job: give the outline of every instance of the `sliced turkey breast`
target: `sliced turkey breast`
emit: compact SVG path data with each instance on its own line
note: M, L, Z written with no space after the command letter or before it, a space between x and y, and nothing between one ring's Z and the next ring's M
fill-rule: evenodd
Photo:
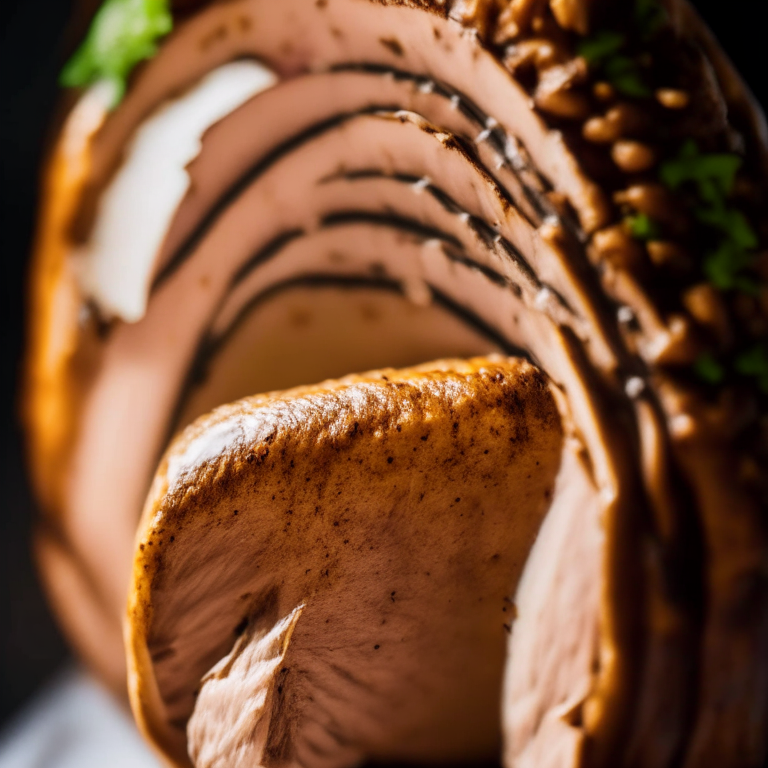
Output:
M683 2L606 4L574 0L410 0L231 0L177 8L172 30L128 76L119 105L113 81L91 80L69 115L51 159L34 271L27 407L32 468L45 510L37 543L43 574L63 624L79 651L118 690L126 684L121 629L132 561L138 563L132 597L131 685L139 719L152 739L180 765L256 764L347 765L359 759L479 759L500 751L510 766L760 766L768 749L768 603L764 417L768 387L765 246L764 120L711 36ZM467 408L489 396L482 368L512 365L503 381L549 381L560 432L546 472L518 478L515 460L493 469L512 498L539 480L554 491L523 536L505 528L516 568L486 587L465 585L463 612L485 590L513 601L505 654L476 660L473 639L413 674L404 655L380 653L361 700L344 692L338 703L291 689L317 722L306 731L274 710L274 676L292 644L313 649L326 614L311 607L317 584L284 598L252 583L255 551L241 541L226 597L214 596L236 526L231 520L209 541L202 505L189 514L201 527L169 552L167 584L146 547L180 500L162 484L186 483L220 503L230 493L262 520L278 514L248 486L251 472L269 472L240 461L241 437L213 439L224 420L252 447L265 437L246 426L280 404L286 446L331 430L332 414L320 408L306 434L289 412L306 394L275 395L214 411L232 400L348 373L494 352L526 358L539 372L520 363L451 363L439 367L446 381L467 376ZM201 416L166 456L186 451L192 435L212 435L191 476L179 480L161 459L175 435ZM359 418L394 418L430 378L422 369L400 373L416 388ZM316 396L343 403L356 386L387 389L378 375L325 386ZM419 608L425 635L449 640L443 619ZM476 662L483 667L482 695L458 702ZM250 594L261 608L235 616L236 593ZM207 467L238 467L226 490ZM333 444L318 440L303 458L309 465ZM139 515L154 475L155 483L138 536ZM300 560L324 554L303 543ZM477 554L468 527L460 545ZM396 560L406 544L386 539ZM409 706L392 707L409 685ZM499 430L516 428L498 412ZM388 500L383 490L365 509Z

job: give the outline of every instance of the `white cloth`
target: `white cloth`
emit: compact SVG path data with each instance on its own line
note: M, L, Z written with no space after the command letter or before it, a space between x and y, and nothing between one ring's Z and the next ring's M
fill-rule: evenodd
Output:
M67 669L58 675L0 734L0 768L160 768L159 762L142 740L129 716L96 681L79 669Z

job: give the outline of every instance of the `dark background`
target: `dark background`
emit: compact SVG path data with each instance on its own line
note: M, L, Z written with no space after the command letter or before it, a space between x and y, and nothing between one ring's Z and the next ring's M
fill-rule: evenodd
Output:
M72 4L66 0L1 0L0 27L0 201L0 305L5 314L0 335L2 371L0 386L0 569L0 725L37 690L66 657L66 649L48 613L35 577L29 553L29 539L34 510L23 464L16 411L18 375L23 338L24 288L35 210L40 157L49 128L56 92L56 76L64 54L65 31ZM699 7L763 104L768 104L768 58L764 21L754 0L735 0L707 3L700 0Z

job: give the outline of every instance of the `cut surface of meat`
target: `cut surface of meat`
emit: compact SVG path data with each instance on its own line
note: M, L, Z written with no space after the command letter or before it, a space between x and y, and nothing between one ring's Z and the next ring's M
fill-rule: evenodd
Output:
M550 500L560 458L562 433L557 408L544 378L526 363L498 358L440 362L405 371L385 371L242 401L197 421L167 453L142 522L128 637L135 667L131 693L147 730L183 764L188 732L190 756L199 766L264 764L353 765L363 757L406 760L466 760L492 758L499 750L500 725L497 719L507 634L510 586L515 584ZM234 629L242 634L232 647Z

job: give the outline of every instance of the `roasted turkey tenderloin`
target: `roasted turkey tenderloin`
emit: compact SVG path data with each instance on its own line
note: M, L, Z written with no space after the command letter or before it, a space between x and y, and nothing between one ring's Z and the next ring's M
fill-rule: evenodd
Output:
M509 527L498 541L525 560L504 576L515 616L499 624L507 654L496 662L498 705L474 727L439 695L451 658L434 659L431 699L398 655L378 654L375 670L414 688L414 751L393 722L372 736L363 713L340 708L344 750L321 746L310 760L302 727L280 733L278 752L258 752L270 739L243 741L242 765L348 765L363 757L443 759L456 737L456 758L485 756L491 744L509 766L761 767L768 751L768 569L766 422L768 387L767 137L764 118L710 33L684 0L229 0L168 4L163 0L106 0L62 77L79 90L50 157L33 274L26 410L31 464L44 511L36 540L41 570L62 624L79 652L117 691L126 690L122 626L133 566L139 569L131 604L131 684L137 716L152 740L179 764L229 765L226 728L193 706L196 675L204 702L225 665L249 664L245 647L290 648L289 634L312 645L315 585L286 598L261 592L240 613L209 596L234 523L207 544L204 502L188 502L196 540L162 541L173 576L143 575L156 520L139 516L156 475L147 510L177 510L162 484L173 458L200 429L212 436L188 481L190 498L215 498L211 519L225 515L216 467L238 467L229 492L270 521L280 510L263 502L243 451L267 437L246 429L252 409L267 414L283 396L214 409L242 398L377 368L407 368L425 360L495 354L529 362L447 363L440 375L468 389L467 409L487 395L486 366L512 366L499 395L527 402L527 381L546 382L559 425L530 437L530 457L543 445L558 473L517 477L515 458L493 467L510 500ZM207 595L201 610L217 640L192 662L184 651L196 636L176 606L189 592ZM514 503L531 483L552 481L552 497L531 531L516 534ZM350 417L320 405L309 422L280 421L287 445ZM222 686L215 695L223 711L254 712L237 727L268 728L255 700ZM421 371L406 394L365 414L392 424L429 377ZM464 602L502 593L492 579L462 592ZM446 642L443 619L422 609L425 631ZM219 418L241 425L244 437L214 439ZM462 535L470 551L488 531L470 526ZM199 559L199 569L175 570L176 553ZM519 423L502 409L493 417L502 433ZM445 556L444 585L450 583L450 546L440 538ZM352 384L325 387L341 403ZM331 450L321 439L302 461ZM250 562L239 541L234 570ZM264 478L281 465L271 448ZM305 555L286 554L293 575ZM377 374L364 386L389 393ZM445 479L437 474L428 490L443 493ZM443 414L451 398L445 394L434 405ZM220 599L241 593L229 582Z

